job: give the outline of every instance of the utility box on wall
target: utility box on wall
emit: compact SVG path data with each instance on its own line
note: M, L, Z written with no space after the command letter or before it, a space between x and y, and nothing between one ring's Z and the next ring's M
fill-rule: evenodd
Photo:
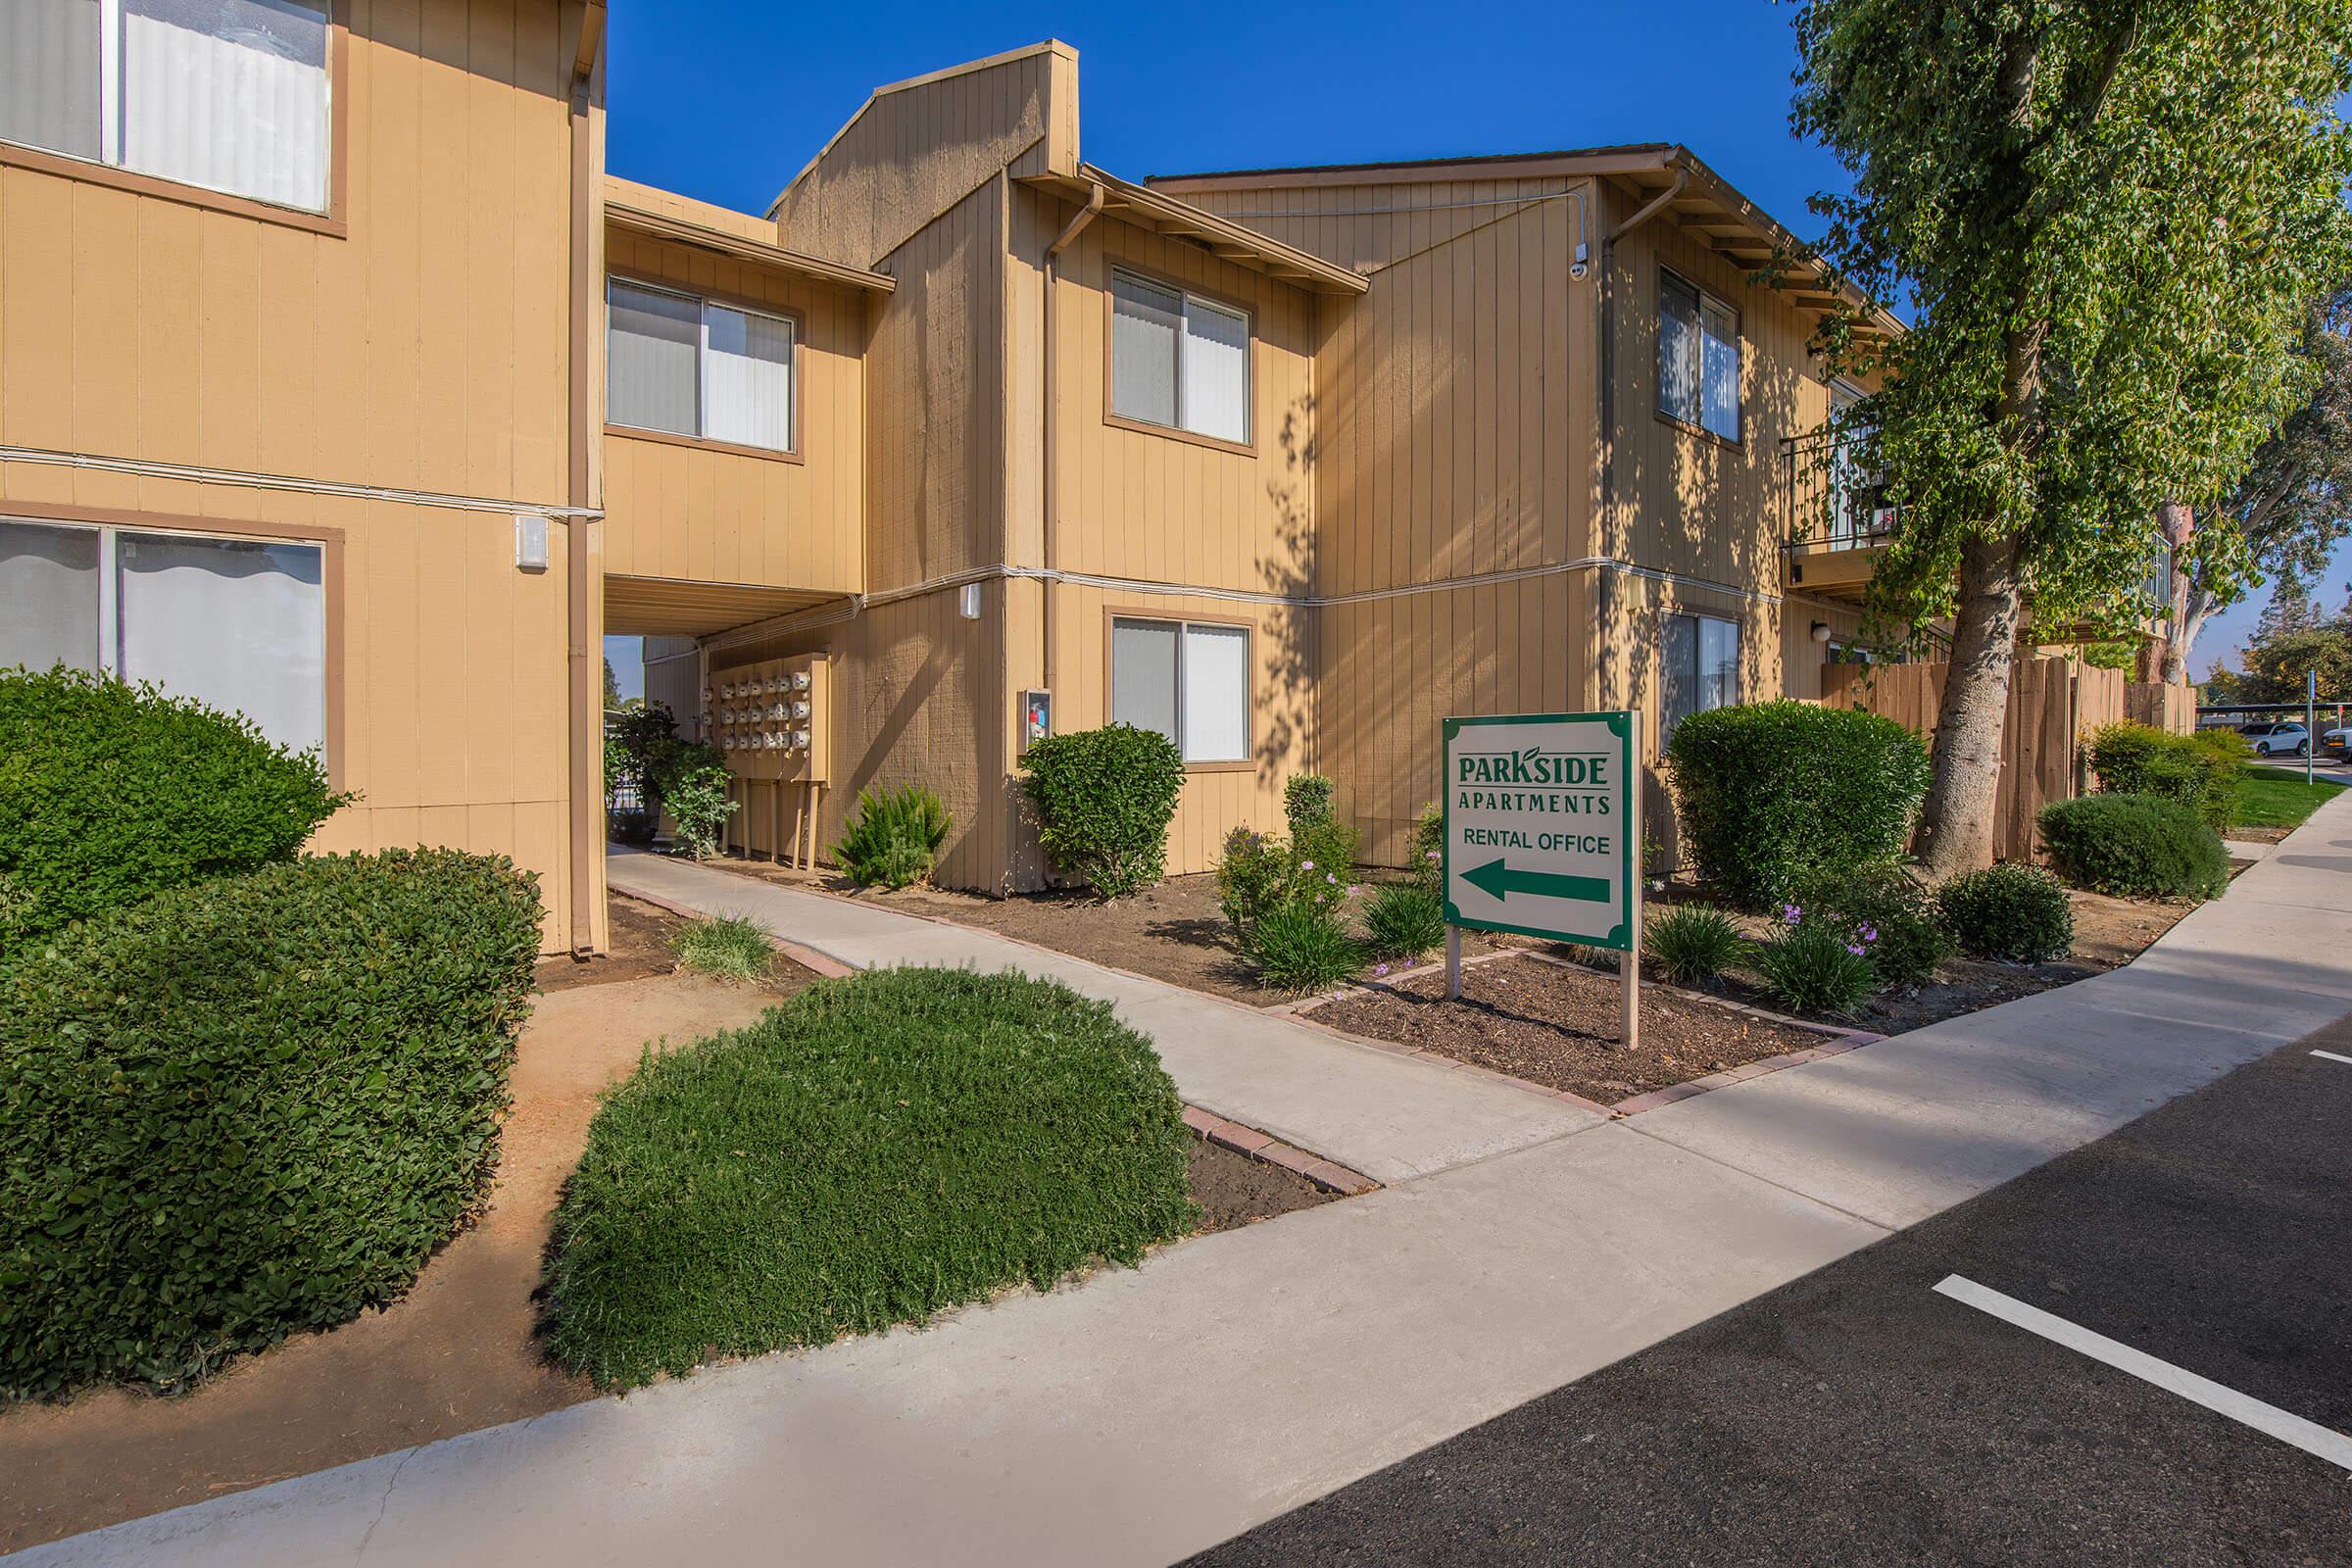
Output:
M808 654L713 669L704 698L713 736L736 781L732 792L739 806L727 828L728 847L802 866L814 862L816 817L831 770L830 662L825 654Z

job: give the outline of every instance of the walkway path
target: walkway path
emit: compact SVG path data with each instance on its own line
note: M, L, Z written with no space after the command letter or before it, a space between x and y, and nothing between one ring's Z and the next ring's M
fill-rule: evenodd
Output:
M1468 1140L1427 1145L1397 1162L1438 1168L1365 1197L1167 1249L1141 1267L809 1354L769 1357L131 1523L27 1553L24 1568L66 1563L369 1564L732 1562L1157 1563L1199 1549L1720 1312L2128 1122L2151 1106L2352 1010L2352 798L2335 803L2127 970L1615 1122L1562 1120L1548 1139L1495 1132L1507 1153L1464 1159ZM1252 1120L1250 1062L1281 1088L1284 1134L1346 1159L1331 1138L1369 1139L1383 1114L1370 1102L1317 1123L1314 1098L1378 1055L1327 1055L1327 1042L1254 1030L1245 1009L1195 1010L1114 976L1190 1093L1224 1092L1224 1113ZM814 947L864 956L954 957L958 932L894 933L827 902Z

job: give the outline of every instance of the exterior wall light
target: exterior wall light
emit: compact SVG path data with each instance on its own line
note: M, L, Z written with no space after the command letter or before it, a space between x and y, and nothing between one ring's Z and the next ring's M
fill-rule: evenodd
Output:
M963 584L959 592L958 611L961 617L968 620L981 619L983 608L983 596L982 585L978 582Z

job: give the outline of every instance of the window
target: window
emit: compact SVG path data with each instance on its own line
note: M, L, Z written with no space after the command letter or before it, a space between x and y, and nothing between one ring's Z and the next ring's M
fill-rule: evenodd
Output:
M687 294L614 279L609 285L608 423L785 452L793 451L794 323L790 318L732 308Z
M325 618L322 546L0 518L0 667L66 665L158 684L168 692L247 714L270 740L298 749L323 748L325 737Z
M1119 617L1112 621L1110 721L1157 731L1174 741L1187 762L1246 761L1250 757L1250 634L1248 628L1232 625Z
M1113 271L1110 409L1118 416L1243 444L1249 442L1250 326L1248 315L1122 271Z
M1737 312L1671 271L1660 272L1660 314L1658 347L1658 408L1660 413L1734 442L1740 440L1741 349Z
M1740 700L1740 627L1732 620L1700 614L1669 614L1663 617L1661 659L1661 705L1660 745L1670 738L1682 719L1691 713L1734 704Z
M330 98L327 5L321 0L8 0L0 6L0 139L297 210L325 212L329 199Z

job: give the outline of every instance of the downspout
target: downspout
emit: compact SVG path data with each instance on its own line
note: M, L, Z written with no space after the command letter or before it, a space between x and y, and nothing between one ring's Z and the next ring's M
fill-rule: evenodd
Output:
M1677 168L1674 184L1610 229L1604 236L1600 251L1600 394L1599 422L1604 444L1600 476L1600 555L1629 560L1624 540L1610 537L1616 519L1615 460L1619 443L1616 419L1616 294L1615 244L1620 238L1643 224L1684 194L1690 179L1688 168ZM1595 587L1596 615L1605 639L1619 592L1617 573L1603 571ZM1599 707L1612 707L1614 660L1603 658Z
M1101 182L1092 182L1089 199L1046 251L1043 278L1044 296L1042 329L1044 364L1041 379L1043 425L1041 444L1043 516L1040 565L1051 573L1057 559L1058 513L1055 460L1056 397L1055 310L1058 256L1073 243L1103 210L1107 192ZM1055 596L1051 578L1041 584L1042 681L1047 692L1056 691Z
M590 573L594 520L585 514L568 517L565 542L569 769L569 952L577 959L594 954L596 855L603 838L601 788L602 727L601 640L588 625L594 595ZM601 293L593 270L598 210L592 108L601 30L593 41L587 32L602 21L602 5L583 12L580 70L574 74L570 99L571 251L570 279L569 499L574 510L591 506L594 393L589 369L596 356L594 300Z

